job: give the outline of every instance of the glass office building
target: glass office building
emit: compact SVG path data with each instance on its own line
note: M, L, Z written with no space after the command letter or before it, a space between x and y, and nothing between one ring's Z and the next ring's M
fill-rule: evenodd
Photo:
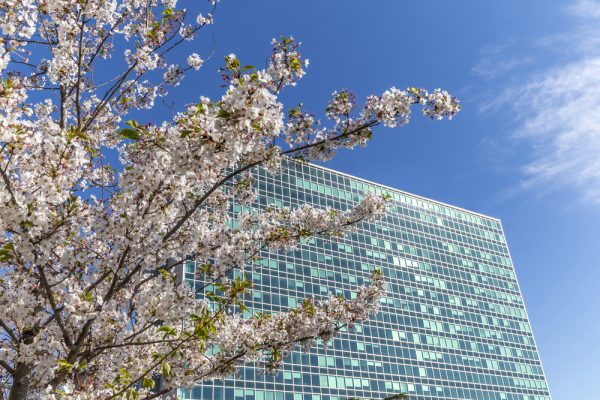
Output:
M251 275L255 290L247 305L255 311L275 312L288 310L307 297L319 298L334 293L350 298L357 287L363 284L374 268L382 270L389 284L389 295L383 299L379 313L353 331L341 333L327 348L316 346L305 352L293 352L277 376L266 376L253 368L246 368L230 379L208 383L189 390L179 390L182 399L231 400L339 400L352 398L381 399L396 393L408 393L413 400L471 399L484 400L550 400L550 395L501 224L499 220L312 165L289 163L279 175L272 176L261 170L255 171L259 197L254 207L312 205L346 210L359 202L365 193L390 193L394 201L385 217L376 222L362 223L357 231L340 240L311 239L292 252L266 253ZM191 262L185 266L185 277L191 285L201 285L194 278L195 263ZM233 206L232 214L243 211L241 207Z

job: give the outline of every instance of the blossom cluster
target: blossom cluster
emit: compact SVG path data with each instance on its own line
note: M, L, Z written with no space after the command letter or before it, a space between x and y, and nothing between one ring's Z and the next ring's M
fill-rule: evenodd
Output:
M192 16L174 0L164 2L131 0L45 1L0 1L0 69L4 77L0 83L0 397L10 393L11 398L145 398L153 389L155 375L164 377L163 391L229 375L248 362L259 363L272 373L297 344L309 346L319 338L327 341L341 329L369 317L386 289L381 276L375 273L370 286L357 289L356 299L309 299L299 307L279 314L243 318L244 298L253 290L248 280L234 277L234 272L248 267L264 247L285 252L309 236L322 235L334 240L362 221L376 218L386 210L386 196L367 196L353 209L346 211L308 207L259 209L256 205L255 167L276 174L287 159L309 161L329 159L338 149L367 144L378 124L392 127L407 123L412 105L420 105L426 118L452 118L460 108L458 101L445 92L410 88L404 91L392 88L381 95L368 97L360 112L355 98L347 89L334 94L325 112L325 123L298 106L286 115L278 94L304 77L308 63L302 56L299 43L287 36L273 42L268 64L262 69L244 65L233 53L225 57L222 71L227 86L219 99L201 97L168 120L149 123L130 119L154 108L156 100L205 63L200 54L179 52L212 21L218 2L211 1L204 15ZM177 272L191 255L198 260L204 279L219 290L197 293L181 282ZM233 204L245 204L254 211L237 216L239 224L230 224ZM107 62L126 66L120 73L106 78Z

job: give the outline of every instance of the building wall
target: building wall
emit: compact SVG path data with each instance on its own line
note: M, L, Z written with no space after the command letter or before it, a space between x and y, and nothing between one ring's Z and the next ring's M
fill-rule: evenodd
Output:
M311 400L340 400L355 397L378 399L397 393L408 393L411 399L551 400L502 228L498 220L460 209L315 166L289 163L280 175L272 176L261 170L256 171L259 207L307 204L344 210L356 204L365 192L388 193L393 196L393 205L385 217L378 222L361 224L359 229L341 240L312 239L293 252L262 254L263 258L251 273L255 291L248 303L251 309L272 312L285 311L307 297L321 298L331 293L350 297L357 287L366 283L373 268L382 269L389 284L389 292L377 315L350 332L344 332L327 347L317 346L306 352L293 352L277 376L264 376L253 368L246 368L237 376L222 382L204 384L191 390L180 390L180 397L186 399ZM186 266L186 280L194 286L194 262ZM235 214L244 210L236 205L232 210Z

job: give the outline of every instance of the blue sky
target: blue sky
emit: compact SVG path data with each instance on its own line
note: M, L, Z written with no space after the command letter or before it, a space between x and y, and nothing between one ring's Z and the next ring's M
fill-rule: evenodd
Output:
M217 70L223 56L233 52L246 64L262 66L269 55L271 38L290 34L303 42L303 52L311 61L307 76L283 97L289 106L302 101L308 110L321 113L332 90L352 89L360 99L394 86L442 87L461 98L464 110L454 121L430 122L417 115L409 126L397 129L376 129L373 142L366 148L340 154L328 167L502 219L554 400L587 399L599 398L596 381L600 375L599 317L600 185L600 2L544 0L464 1L430 1L426 2L337 0L319 1L222 1L217 12L215 25L194 44L194 50L206 57L214 50L214 56L198 73L192 73L169 99L175 101L175 110L205 94L217 98L221 92ZM160 106L158 115L171 113L168 106Z

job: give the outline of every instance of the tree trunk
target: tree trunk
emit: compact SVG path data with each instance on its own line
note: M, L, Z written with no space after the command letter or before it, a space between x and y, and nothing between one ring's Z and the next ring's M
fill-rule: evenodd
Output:
M9 393L8 400L23 400L27 399L28 392L29 386L29 376L30 366L26 364L22 363L18 363L14 369L12 386Z

